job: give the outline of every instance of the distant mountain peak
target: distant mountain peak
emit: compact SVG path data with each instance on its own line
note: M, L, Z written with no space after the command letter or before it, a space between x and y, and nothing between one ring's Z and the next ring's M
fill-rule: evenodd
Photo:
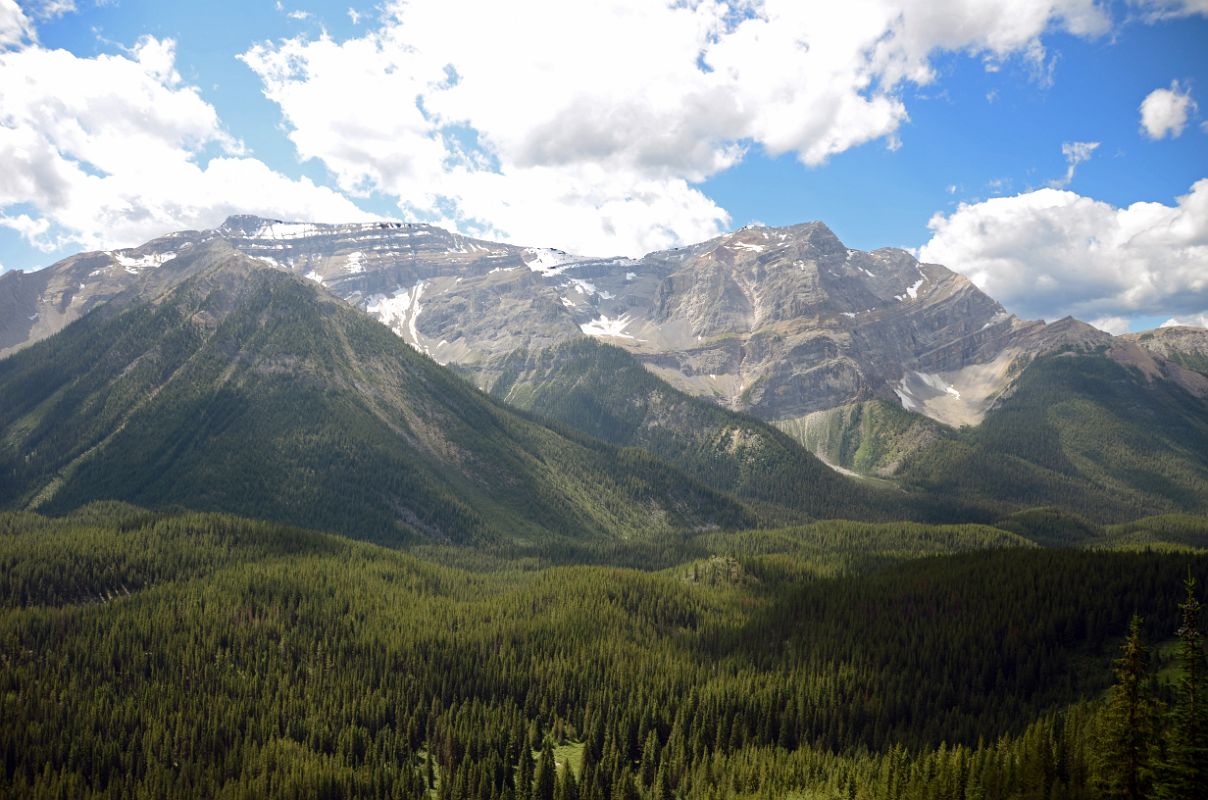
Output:
M283 220L269 219L254 215L242 214L230 215L216 230L220 233L227 235L248 235L258 230L267 224L284 222Z

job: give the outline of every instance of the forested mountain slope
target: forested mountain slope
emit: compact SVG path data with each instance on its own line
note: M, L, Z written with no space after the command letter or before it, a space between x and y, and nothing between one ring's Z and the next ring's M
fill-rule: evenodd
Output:
M45 341L0 362L0 505L63 511L95 499L122 499L146 505L222 510L339 531L381 541L534 541L549 537L640 537L668 529L743 525L752 521L743 507L636 449L618 449L587 438L555 432L518 416L409 347L384 326L304 280L212 241L165 265L157 275L166 289L153 299L107 304Z
M1177 511L1201 513L1208 508L1208 396L1198 391L1198 384L1184 385L1115 357L1109 352L1064 352L1037 359L1020 375L1010 394L1002 399L980 425L956 431L943 431L905 460L897 474L901 481L932 491L953 492L1006 509L1028 506L1055 505L1099 521L1123 522L1140 516Z
M765 423L677 390L644 368L640 361L624 350L585 337L541 352L518 351L501 363L492 394L512 405L563 423L586 434L620 446L639 447L676 466L705 484L726 492L798 509L819 517L900 517L911 513L904 495L843 478L788 436Z

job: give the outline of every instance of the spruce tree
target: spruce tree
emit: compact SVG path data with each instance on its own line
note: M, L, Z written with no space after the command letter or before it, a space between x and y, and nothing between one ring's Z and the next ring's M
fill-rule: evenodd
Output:
M1153 771L1158 731L1158 708L1148 672L1148 650L1141 638L1141 618L1135 614L1130 621L1129 634L1114 667L1116 682L1110 692L1097 743L1098 781L1103 800L1141 800L1152 795Z
M640 764L640 775L643 786L649 788L654 780L659 760L659 743L656 731L651 730L647 736L643 749Z
M533 792L533 758L525 740L522 744L519 762L515 775L515 790L517 800L530 800Z
M1178 686L1178 694L1171 716L1167 757L1160 769L1156 795L1163 800L1194 800L1208 794L1208 698L1204 697L1205 661L1202 632L1199 627L1200 603L1195 594L1196 580L1189 575L1185 582L1186 596L1182 605L1182 624L1177 633L1180 640L1178 659L1183 674Z
M552 746L547 738L542 748L536 769L534 787L532 796L533 800L554 800L554 796L557 778L555 761Z

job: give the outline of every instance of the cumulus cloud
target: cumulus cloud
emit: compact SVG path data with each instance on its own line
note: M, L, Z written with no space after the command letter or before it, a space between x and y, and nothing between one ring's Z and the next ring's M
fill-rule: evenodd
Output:
M948 216L937 214L929 224L934 236L919 250L922 260L944 264L962 273L1012 311L1025 317L1050 319L1071 314L1111 329L1117 318L1164 314L1192 318L1208 311L1208 179L1202 179L1172 206L1147 201L1121 208L1067 191L1048 189L961 205Z
M938 49L978 55L991 68L1013 57L1044 64L1043 35L1058 29L1083 37L1105 33L1111 21L1095 0L864 0L841 7L795 0L693 0L673 3L644 0L537 0L469 5L467 0L412 0L384 6L381 26L349 40L295 38L256 46L241 56L279 107L299 156L323 162L343 190L357 195L378 192L396 198L403 213L521 242L555 241L580 251L629 253L715 234L729 223L728 215L693 185L739 162L752 146L814 166L845 150L878 140L897 147L899 130L909 119L901 90L936 78L931 59Z
M1118 335L1126 333L1130 330L1130 320L1126 317L1110 315L1089 320L1089 324L1101 330L1114 335Z
M1061 151L1067 162L1067 171L1063 178L1049 182L1052 188L1065 188L1071 183L1078 165L1089 160L1100 144L1099 142L1067 142L1062 144Z
M1188 315L1179 317L1171 318L1162 323L1160 327L1169 327L1184 326L1208 328L1208 311L1197 315Z
M1177 138L1183 133L1190 113L1194 112L1196 105L1190 94L1190 89L1182 89L1176 79L1169 89L1159 88L1148 94L1139 107L1142 131L1151 139L1158 140L1166 137Z
M10 47L16 46L34 37L34 30L27 16L14 0L0 0L0 51Z
M32 243L48 251L73 244L96 248L135 244L171 229L209 227L236 211L306 218L363 218L356 206L338 193L305 180L293 181L244 156L242 145L224 131L214 108L203 100L195 87L184 85L175 67L174 42L145 36L125 54L82 58L63 50L49 50L33 44L0 54L0 203L0 225L17 231ZM221 155L207 160L202 156L215 148Z

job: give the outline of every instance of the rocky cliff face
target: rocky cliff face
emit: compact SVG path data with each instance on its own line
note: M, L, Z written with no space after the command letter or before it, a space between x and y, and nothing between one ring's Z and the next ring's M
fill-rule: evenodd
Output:
M1189 369L1208 375L1208 329L1182 326L1175 326L1156 329L1142 333L1130 334L1118 337L1122 341L1131 343L1155 355Z
M527 248L472 239L426 225L391 223L326 225L234 217L215 230L172 234L135 249L77 255L39 272L0 275L0 356L51 334L100 303L165 282L151 277L157 267L214 238L268 264L303 276L382 321L409 344L439 362L459 366L485 388L493 386L506 355L518 350L539 350L586 334L630 350L649 370L682 390L777 423L790 423L812 413L873 399L886 400L953 426L977 423L1028 360L1059 347L1104 347L1112 337L1070 319L1049 325L1016 319L961 275L893 248L866 252L849 249L821 222L778 228L751 227L693 246L649 254L641 259L577 257L554 249Z

